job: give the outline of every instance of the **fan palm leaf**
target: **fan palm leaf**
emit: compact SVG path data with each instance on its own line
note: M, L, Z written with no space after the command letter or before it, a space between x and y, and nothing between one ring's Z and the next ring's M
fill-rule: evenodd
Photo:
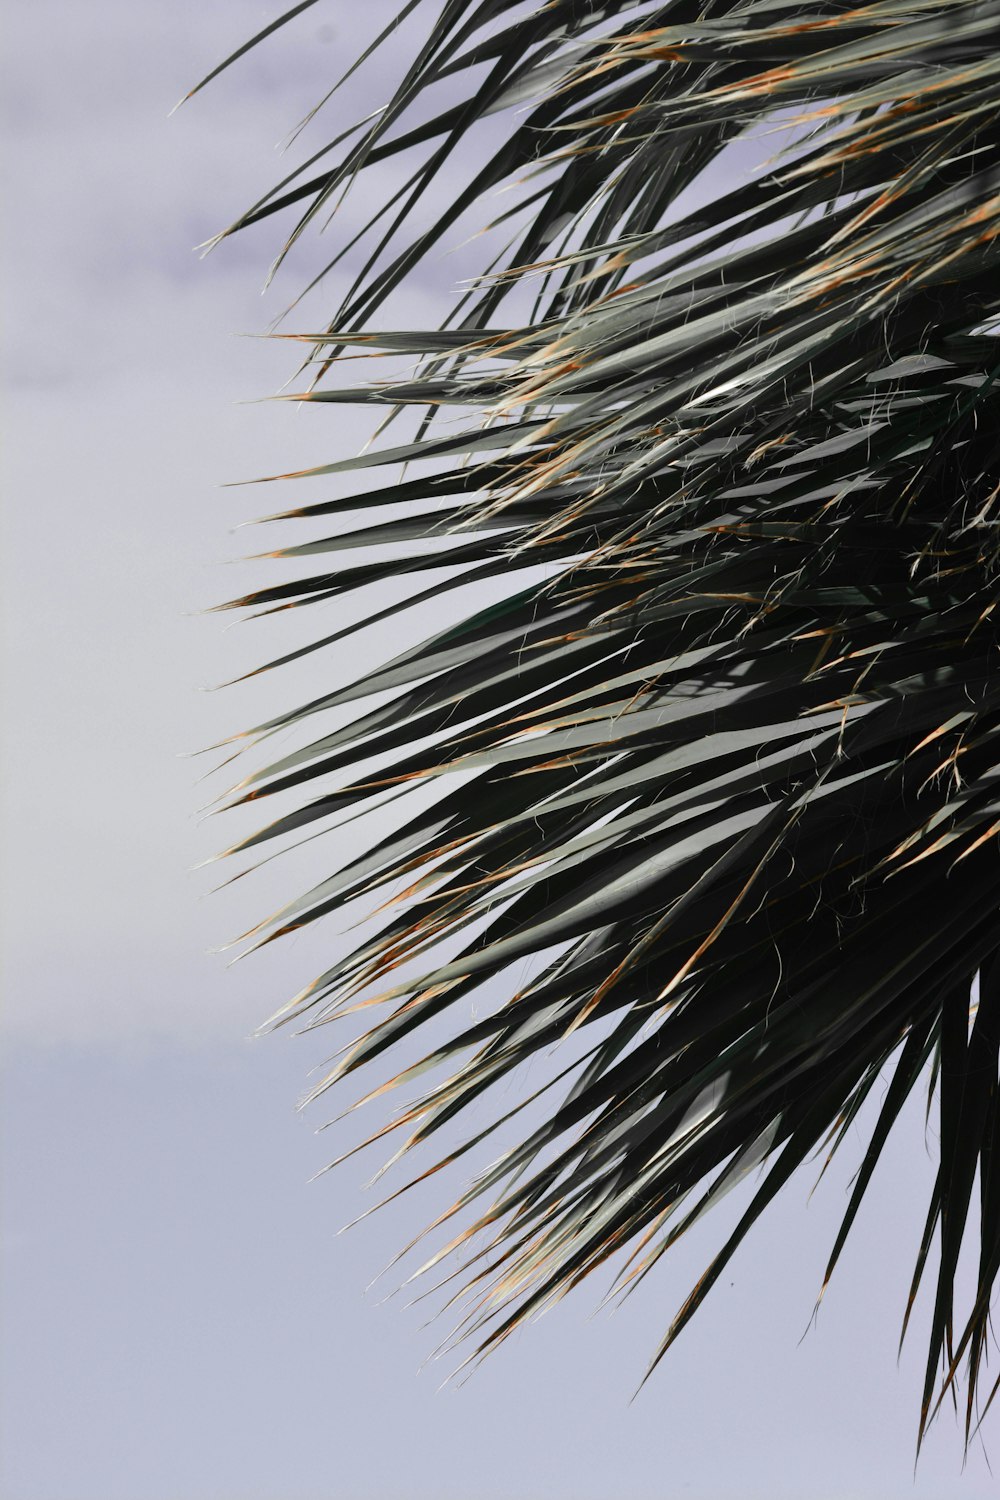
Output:
M880 1077L889 1079L827 1272L832 1272L889 1132L914 1088L928 1077L940 1120L940 1162L912 1280L911 1307L935 1241L939 1250L919 1432L964 1370L967 1438L998 1386L982 1387L991 1294L1000 1268L1000 695L996 601L1000 531L1000 11L998 0L616 0L444 1L387 105L318 151L224 233L290 214L286 248L380 164L400 158L410 176L361 230L361 268L329 326L306 332L302 400L416 409L409 440L308 470L310 476L358 474L357 491L281 513L321 523L318 537L274 555L315 558L315 569L232 601L263 612L342 598L383 579L410 579L406 599L449 598L455 622L348 686L327 686L317 663L317 696L245 735L244 746L294 727L305 742L241 782L228 806L298 788L302 802L235 847L330 830L367 807L391 807L392 831L255 932L265 942L380 892L395 893L380 929L292 1001L277 1018L315 1027L366 1001L377 1017L313 1092L377 1061L381 1080L412 1081L383 1055L441 1015L452 1028L427 1059L438 1079L379 1133L417 1145L543 1054L561 1094L443 1215L461 1245L486 1234L467 1270L472 1297L461 1328L479 1354L616 1255L629 1287L739 1178L762 1169L742 1218L666 1332L657 1359L683 1329L762 1210L803 1161L838 1146ZM510 188L490 242L501 246L440 329L380 332L382 306L472 212L487 220L498 188ZM956 1310L956 1266L969 1236L979 1239L972 1306ZM385 359L386 377L333 383L358 354ZM322 731L324 712L357 703L349 722ZM345 646L350 626L291 653ZM371 522L345 535L337 517L361 507ZM449 195L439 213L419 215L440 183ZM335 554L392 544L360 563ZM431 806L406 794L437 782ZM470 1022L468 996L493 997Z

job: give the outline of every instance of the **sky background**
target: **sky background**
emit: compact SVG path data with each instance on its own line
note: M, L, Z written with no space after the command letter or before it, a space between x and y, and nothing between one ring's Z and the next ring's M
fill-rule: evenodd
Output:
M295 1110L311 1075L342 1037L251 1037L253 1029L338 952L338 933L314 928L230 968L216 949L323 869L323 841L213 895L220 868L192 869L255 825L198 813L227 783L198 780L215 762L190 755L393 650L392 634L368 632L345 663L315 657L295 670L218 692L204 691L305 639L317 620L308 610L244 626L204 609L274 574L233 558L275 543L234 528L250 517L310 498L290 485L224 488L224 483L324 462L355 451L371 427L345 410L259 403L295 372L290 346L237 336L262 332L365 206L355 202L260 299L277 232L268 225L200 258L192 251L287 171L274 150L393 7L325 0L168 120L177 97L278 10L246 0L7 0L3 44L3 593L4 648L3 1247L0 1500L729 1500L977 1500L995 1491L979 1444L963 1469L960 1434L950 1411L939 1417L912 1479L924 1325L920 1316L897 1368L898 1329L935 1164L917 1100L889 1148L815 1326L804 1337L851 1174L850 1142L810 1201L816 1167L796 1177L656 1375L632 1402L648 1356L739 1205L712 1214L617 1313L595 1312L604 1286L586 1287L511 1341L466 1384L439 1389L450 1365L425 1361L446 1327L425 1328L426 1308L365 1285L447 1195L436 1188L336 1235L366 1203L361 1186L379 1162L364 1156L311 1184L307 1180L348 1142L321 1107ZM393 315L401 326L436 319L481 252L469 247L421 270ZM318 120L304 143L313 148L384 94L409 48L408 32ZM344 284L339 272L313 302L286 326L314 327ZM370 205L399 188L394 167L366 187Z

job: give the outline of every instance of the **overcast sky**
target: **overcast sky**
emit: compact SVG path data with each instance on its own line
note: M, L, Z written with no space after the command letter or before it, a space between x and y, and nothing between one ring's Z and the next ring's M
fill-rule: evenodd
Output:
M274 543L232 528L303 494L291 486L223 488L224 482L321 463L355 450L369 428L344 410L257 403L294 373L288 346L235 336L262 332L320 259L313 243L261 300L275 231L251 232L202 259L191 251L283 173L275 149L392 5L322 3L168 120L168 110L191 84L278 9L240 0L7 0L4 50L4 697L4 1053L2 1500L661 1500L882 1500L987 1496L993 1485L978 1446L961 1473L961 1438L950 1412L939 1418L912 1481L923 1325L895 1365L899 1323L933 1172L917 1104L889 1150L816 1325L803 1340L848 1183L850 1146L807 1206L815 1168L795 1179L653 1380L628 1404L663 1329L719 1239L726 1218L711 1216L619 1313L593 1315L602 1287L584 1289L512 1341L464 1386L437 1391L448 1366L422 1365L443 1329L424 1329L424 1309L363 1288L441 1200L435 1191L335 1236L359 1210L368 1160L306 1185L343 1142L293 1106L336 1041L319 1035L248 1040L253 1028L337 952L338 934L314 928L231 968L213 949L306 886L323 865L322 842L214 895L220 869L190 869L253 826L197 814L225 782L197 780L212 763L190 753L287 706L351 663L321 662L215 694L203 690L282 652L316 625L307 610L246 626L202 610L266 575L235 556ZM395 316L411 325L438 317L476 253L468 248L423 270ZM408 45L406 38L320 118L304 145L315 148L386 86ZM359 648L374 661L393 644L377 631ZM379 202L400 180L389 171L365 190ZM315 321L338 300L336 280L314 301Z

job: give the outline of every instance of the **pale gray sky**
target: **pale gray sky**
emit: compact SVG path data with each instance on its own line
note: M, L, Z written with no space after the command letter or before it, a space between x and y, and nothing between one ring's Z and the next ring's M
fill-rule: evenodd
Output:
M979 1500L993 1490L979 1449L961 1477L960 1434L947 1412L932 1431L914 1485L911 1471L922 1354L918 1325L897 1371L894 1345L933 1170L916 1108L889 1152L815 1329L801 1342L845 1195L850 1149L806 1208L814 1173L794 1182L638 1401L627 1404L659 1335L725 1227L712 1216L619 1314L591 1316L603 1287L586 1288L515 1340L463 1387L435 1392L448 1367L418 1368L443 1329L422 1330L423 1312L362 1288L441 1199L436 1189L337 1238L333 1232L358 1211L369 1160L305 1185L342 1142L292 1106L338 1037L247 1039L254 1026L329 960L337 934L311 929L232 968L209 952L323 870L323 842L213 896L216 871L188 871L254 823L197 818L195 809L222 784L195 785L203 764L179 757L315 692L318 657L287 674L212 695L198 690L278 654L316 626L309 610L242 627L197 611L265 576L264 566L228 562L271 541L231 527L302 496L301 488L223 489L223 481L308 466L354 450L368 426L343 410L238 403L273 392L295 368L287 347L232 336L262 331L320 258L313 244L262 301L258 293L277 237L266 227L199 260L191 250L260 193L282 170L273 151L391 5L325 2L167 121L177 96L278 9L246 0L8 0L5 31L4 517L5 723L4 1097L3 1500L661 1500L889 1500L907 1496ZM403 309L409 324L437 317L451 279L473 268L473 248L422 272ZM306 145L373 100L370 75L321 118ZM391 194L399 178L388 173L365 191ZM385 634L364 644L374 658L393 644Z

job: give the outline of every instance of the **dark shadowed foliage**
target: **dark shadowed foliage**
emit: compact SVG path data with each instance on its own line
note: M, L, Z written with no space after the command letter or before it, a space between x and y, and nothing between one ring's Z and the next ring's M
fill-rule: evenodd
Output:
M279 1014L313 1026L377 996L375 1019L315 1092L376 1059L385 1085L391 1048L432 1018L455 1017L433 1084L384 1128L421 1143L515 1070L521 1094L498 1096L504 1118L545 1083L549 1105L439 1220L470 1246L463 1333L480 1353L614 1255L630 1287L729 1186L760 1168L750 1205L664 1336L657 1359L685 1326L758 1216L801 1162L837 1148L871 1094L875 1124L828 1268L833 1270L888 1133L914 1088L930 1086L941 1157L911 1286L934 1280L921 1430L962 1376L969 1434L998 1387L984 1377L990 1297L1000 1266L1000 684L996 595L1000 574L1000 3L996 0L674 0L554 0L535 6L495 0L423 0L425 35L390 102L316 153L225 233L284 211L290 243L349 187L364 195L368 169L404 153L410 181L394 200L373 203L364 267L329 327L306 333L305 400L418 408L404 442L309 472L358 475L358 491L284 514L329 519L329 536L276 554L315 557L315 569L232 602L265 611L331 600L380 579L412 578L409 597L467 598L469 580L490 580L490 597L433 639L414 639L384 668L334 692L318 654L313 700L254 729L246 744L304 725L307 743L242 782L229 805L298 787L301 804L237 848L333 828L371 803L393 808L392 833L324 881L253 934L264 942L383 889L394 897L380 929ZM378 332L380 307L473 210L511 230L439 329ZM978 1236L978 1289L970 1306L954 1306L957 1258ZM376 694L378 704L317 738L320 712ZM495 113L471 174L453 168L484 118ZM402 795L418 780L444 777L432 808ZM358 355L384 357L388 378L358 379ZM371 525L345 537L337 515L361 508ZM417 210L445 186L444 209L432 221ZM342 549L371 545L375 560L342 562ZM476 1020L464 1002L490 980ZM318 629L314 649L351 642ZM737 143L756 138L758 171Z

